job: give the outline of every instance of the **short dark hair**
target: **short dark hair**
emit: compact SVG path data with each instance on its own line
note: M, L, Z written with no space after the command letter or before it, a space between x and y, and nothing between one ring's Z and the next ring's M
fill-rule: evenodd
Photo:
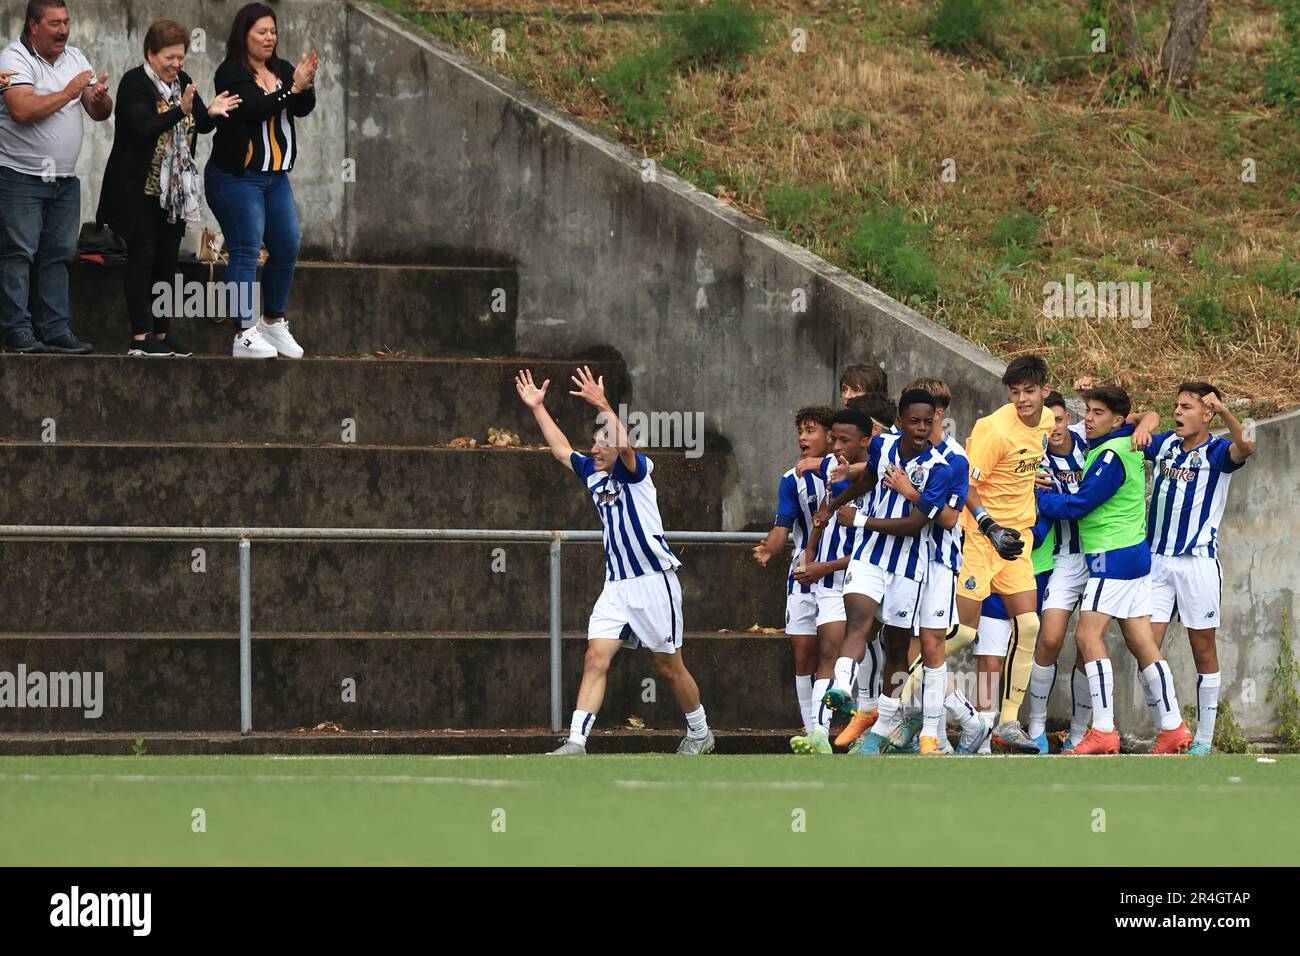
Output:
M829 430L835 413L831 406L821 405L801 407L795 414L795 424L797 429L807 422L811 422Z
M1024 385L1036 385L1041 386L1047 384L1049 371L1046 363L1040 356L1031 354L1018 357L1008 364L1007 368L1002 378L1002 385L1009 387Z
M950 407L952 402L951 391L945 382L936 378L922 377L916 379L905 387L905 391L915 389L923 390L930 393L935 403L936 411L940 407L946 409Z
M278 19L274 10L263 3L254 2L244 6L236 13L227 42L225 62L233 62L244 68L250 68L246 38L256 22L265 17L270 17L278 25ZM273 72L278 71L278 36L277 45L268 61L268 66Z
M871 392L852 398L847 402L847 407L859 410L881 424L886 427L892 427L896 419L896 411L894 402L884 392Z
M154 23L150 26L144 39L144 50L145 54L156 53L165 48L176 45L183 45L188 52L190 39L189 33L184 26L173 20L162 20Z
M1044 407L1058 407L1068 412L1068 407L1064 397L1059 391L1052 390L1048 395L1044 403Z
M865 437L871 435L873 430L870 417L863 412L855 408L845 408L835 413L831 425L842 424L849 424L858 428Z
M881 392L888 392L887 375L885 371L875 366L859 364L846 367L843 372L840 379L840 388L848 387L861 393Z
M1084 397L1086 401L1097 401L1104 405L1114 414L1127 417L1132 409L1130 397L1125 390L1116 386L1104 386L1084 391Z
M917 388L910 388L905 390L900 397L898 404L898 413L900 417L907 408L914 404L922 404L930 406L932 410L937 406L934 397L929 391Z
M26 36L29 32L29 23L34 22L40 22L49 8L66 8L66 0L29 0L25 15L22 35Z
M1217 388L1208 382L1200 381L1188 381L1180 384L1176 390L1175 395L1187 392L1194 394L1203 399L1209 394L1215 394L1221 401L1223 397L1221 392Z

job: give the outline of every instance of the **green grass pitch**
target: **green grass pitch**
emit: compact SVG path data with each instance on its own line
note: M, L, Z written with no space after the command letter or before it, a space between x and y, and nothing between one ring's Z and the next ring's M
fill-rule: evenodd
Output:
M516 757L0 757L0 865L451 864L666 865L825 864L859 866L890 859L905 865L1291 865L1300 847L1300 756L1260 764L1255 756L1071 758L978 758L735 756L654 756ZM195 809L202 809L207 832L194 832Z

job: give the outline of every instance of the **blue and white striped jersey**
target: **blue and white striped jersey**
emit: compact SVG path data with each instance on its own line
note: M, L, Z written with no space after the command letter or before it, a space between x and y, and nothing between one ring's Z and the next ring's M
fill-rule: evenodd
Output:
M953 437L947 436L936 447L945 457L951 471L948 504L959 512L964 508L966 496L969 488L969 463L963 447ZM955 573L960 571L962 558L963 531L959 521L952 529L945 529L935 520L927 527L930 535L931 560L941 563Z
M825 493L825 481L821 475L811 470L799 477L793 467L783 475L778 490L778 508L774 525L791 529L793 551L787 581L787 595L797 590L805 594L811 592L812 585L801 585L795 580L794 569L803 552L812 527L812 517L824 499Z
M818 552L817 561L822 562L832 562L852 555L856 543L862 534L859 528L841 526L838 521L838 514L833 514L827 527L823 529L818 544ZM845 568L824 576L818 583L822 588L838 591L843 589ZM851 484L851 480L844 482L829 482L826 487L827 500L837 495ZM821 475L825 475L826 470L836 462L835 456L829 456L822 462ZM860 511L866 506L862 497L847 503Z
M933 520L950 499L951 470L943 453L933 445L911 459L904 461L899 456L900 435L882 434L873 439L869 447L867 471L875 476L876 484L871 499L869 516L880 518L905 518L912 510L911 504L904 496L880 484L887 468L891 464L902 467L922 496L918 505ZM868 530L854 552L854 559L866 561L892 573L897 573L914 580L923 580L930 557L929 537L924 527L917 535L899 536Z
M1193 450L1184 450L1181 439L1171 430L1154 434L1146 452L1147 458L1154 462L1154 481L1149 506L1147 526L1152 553L1171 556L1186 554L1216 558L1218 549L1218 530L1226 504L1232 473L1243 466L1230 458L1231 440L1215 436Z
M1085 425L1081 422L1068 427L1068 431L1072 441L1072 447L1066 455L1058 455L1048 449L1046 455L1047 464L1058 491L1069 494L1077 493L1086 468L1087 440ZM1055 531L1055 544L1052 554L1083 554L1077 521L1071 520L1055 520L1053 524Z
M610 473L597 470L594 459L574 451L571 456L571 466L590 493L603 522L604 550L608 581L619 581L677 568L681 563L667 546L652 476L655 464L643 454L636 453L637 466L635 474L629 472L619 458Z

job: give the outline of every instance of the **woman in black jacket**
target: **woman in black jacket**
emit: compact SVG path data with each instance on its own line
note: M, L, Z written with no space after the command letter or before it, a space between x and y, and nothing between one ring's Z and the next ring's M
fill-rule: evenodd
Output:
M208 202L220 223L230 257L226 275L239 289L241 328L233 343L232 355L252 358L301 357L304 351L290 334L285 312L300 245L300 230L288 174L299 154L294 118L307 116L315 107L314 83L319 59L314 51L304 55L295 67L276 55L278 41L276 17L271 7L251 2L237 13L228 41L226 58L216 72L215 89L240 96L242 106L235 115L219 124L204 175ZM254 318L251 290L263 242L269 254L262 271L262 318Z
M225 117L240 104L237 95L220 94L206 107L187 74L182 71L190 34L180 23L164 20L151 25L144 40L145 62L122 76L117 93L117 118L112 148L102 184L96 221L107 224L127 242L126 301L133 333L128 355L190 355L170 332L171 304L177 298L169 294L155 309L154 283L174 283L178 249L187 224L200 219L199 175L193 156L197 134L212 131L218 117Z

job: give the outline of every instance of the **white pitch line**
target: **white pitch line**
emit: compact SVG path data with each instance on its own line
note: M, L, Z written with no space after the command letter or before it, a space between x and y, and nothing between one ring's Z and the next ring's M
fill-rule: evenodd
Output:
M532 787L538 785L532 781L478 778L434 777L411 775L319 775L273 774L238 775L231 774L171 775L147 774L0 774L0 782L157 783L328 783L332 782L394 784L437 785L498 788L509 787Z

